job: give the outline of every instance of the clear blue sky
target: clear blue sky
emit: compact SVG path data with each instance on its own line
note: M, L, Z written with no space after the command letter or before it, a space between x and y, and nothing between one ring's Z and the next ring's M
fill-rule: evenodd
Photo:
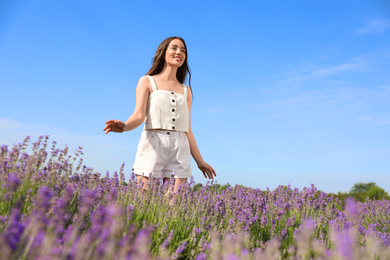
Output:
M132 114L135 103L135 88L139 78L147 72L151 64L151 59L159 43L167 37L177 35L185 38L188 49L188 60L192 70L192 85L195 98L192 109L192 128L203 158L217 170L217 182L243 185L263 189L290 184L294 187L302 188L312 183L325 192L349 191L355 182L374 182L390 193L390 2L383 0L350 0L196 1L177 1L21 0L2 0L0 4L0 144L20 143L27 134L34 140L40 135L48 135L62 147L67 143L73 151L80 145L84 148L86 165L102 173L118 171L122 163L126 162L125 173L129 177L142 127L123 134L103 134L104 122L109 119L125 120ZM192 171L196 182L206 182L193 161Z

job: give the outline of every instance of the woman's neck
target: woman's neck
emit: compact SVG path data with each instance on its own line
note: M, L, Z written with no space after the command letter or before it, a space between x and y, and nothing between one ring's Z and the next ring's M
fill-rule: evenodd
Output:
M177 67L165 66L161 72L159 74L161 77L168 81L177 81L176 73L177 73Z

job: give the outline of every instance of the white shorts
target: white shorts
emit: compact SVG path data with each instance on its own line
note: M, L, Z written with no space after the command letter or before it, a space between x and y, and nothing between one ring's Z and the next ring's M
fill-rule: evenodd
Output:
M189 144L186 133L182 132L163 130L144 130L141 135L140 141L138 147L134 165L132 170L137 175L142 175L148 177L150 176L156 178L164 177L187 178L191 177L191 170L190 166L191 156Z

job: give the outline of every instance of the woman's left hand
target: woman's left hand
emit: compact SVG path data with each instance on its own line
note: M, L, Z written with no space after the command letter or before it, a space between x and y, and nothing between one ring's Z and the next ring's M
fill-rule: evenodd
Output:
M199 163L198 162L198 167L202 172L205 178L214 179L214 175L216 178L216 174L215 171L210 165L203 161Z

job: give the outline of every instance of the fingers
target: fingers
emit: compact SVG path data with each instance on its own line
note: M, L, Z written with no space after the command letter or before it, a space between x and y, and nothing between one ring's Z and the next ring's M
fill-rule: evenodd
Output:
M110 124L117 123L118 120L109 120L104 123L106 124Z
M203 162L199 164L198 165L199 169L201 170L205 178L208 179L206 178L213 179L215 176L216 178L216 173L214 169L211 166L204 162Z
M205 178L208 179L206 178L210 179L214 179L213 178L209 173L205 172L203 172Z
M214 174L215 178L217 176L215 170L210 166L209 165L210 169L210 173L212 177Z
M109 120L105 122L106 126L103 130L104 132L105 130L107 135L110 132L123 132L125 122L124 124L122 121L116 120Z
M112 130L110 125L106 125L104 129L102 130L107 132L104 133L107 134L112 131Z
M102 130L107 132L104 134L107 134L112 131L111 126L111 124L107 123L108 121L107 120L106 124L105 128Z
M212 178L216 177L216 174L214 169L209 165L206 166L208 166L206 172L209 178L210 179L214 179Z
M206 167L203 169L201 169L203 174L205 178L213 179L215 175L216 178L216 174L215 171L212 167L208 165L208 167Z

